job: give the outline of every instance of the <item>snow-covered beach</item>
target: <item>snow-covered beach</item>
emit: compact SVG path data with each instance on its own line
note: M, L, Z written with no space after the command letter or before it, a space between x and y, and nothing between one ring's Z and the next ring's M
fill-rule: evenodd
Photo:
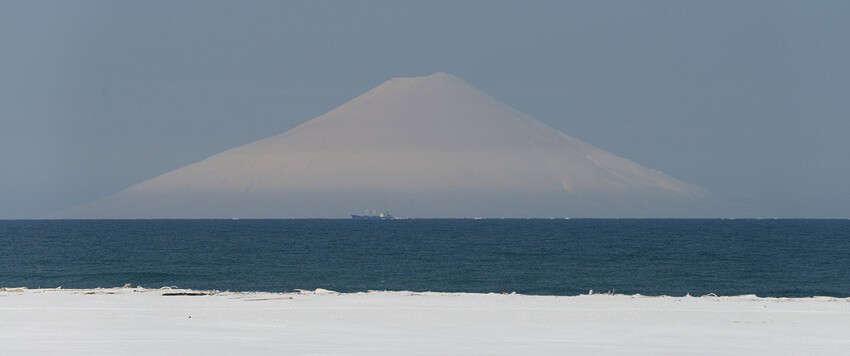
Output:
M842 354L850 350L850 298L760 298L755 296L653 297L599 294L564 297L491 294L393 292L339 293L321 290L296 293L211 292L174 289L117 288L84 290L0 288L0 345L4 354L45 353L86 354L543 354L583 353L684 354Z

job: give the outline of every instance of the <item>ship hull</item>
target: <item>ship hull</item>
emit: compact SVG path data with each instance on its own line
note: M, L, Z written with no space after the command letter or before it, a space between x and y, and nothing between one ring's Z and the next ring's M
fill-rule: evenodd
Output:
M351 215L352 220L353 219L364 220L390 220L394 218L391 216L387 216L367 215Z

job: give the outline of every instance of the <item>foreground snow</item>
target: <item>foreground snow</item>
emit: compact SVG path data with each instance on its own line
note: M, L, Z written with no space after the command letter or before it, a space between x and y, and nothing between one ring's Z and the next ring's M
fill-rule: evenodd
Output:
M821 297L797 299L758 298L754 296L720 297L652 297L613 295L587 295L568 297L483 294L384 292L342 294L321 290L291 294L261 293L205 292L187 290L128 288L81 290L33 290L0 288L0 347L4 354L38 353L107 354L497 354L629 353L654 354L708 353L763 354L841 354L850 350L850 299Z

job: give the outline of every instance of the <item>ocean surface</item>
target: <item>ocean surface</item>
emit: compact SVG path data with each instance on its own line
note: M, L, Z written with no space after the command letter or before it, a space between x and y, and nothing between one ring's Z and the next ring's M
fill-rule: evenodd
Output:
M546 295L571 295L608 292L651 295L755 294L761 296L850 296L850 220L626 220L592 219L554 220L446 220L415 219L382 221L352 220L46 220L0 221L0 287L84 288L121 286L127 283L149 287L174 286L185 288L243 291L286 291L321 288L339 291L396 290L462 292L511 292Z

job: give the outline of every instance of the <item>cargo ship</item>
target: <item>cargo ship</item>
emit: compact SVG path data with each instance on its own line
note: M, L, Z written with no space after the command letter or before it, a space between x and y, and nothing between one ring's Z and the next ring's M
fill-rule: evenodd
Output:
M363 215L359 215L353 214L351 216L352 219L357 219L378 220L389 220L396 219L387 211L381 212L381 213L365 211Z

